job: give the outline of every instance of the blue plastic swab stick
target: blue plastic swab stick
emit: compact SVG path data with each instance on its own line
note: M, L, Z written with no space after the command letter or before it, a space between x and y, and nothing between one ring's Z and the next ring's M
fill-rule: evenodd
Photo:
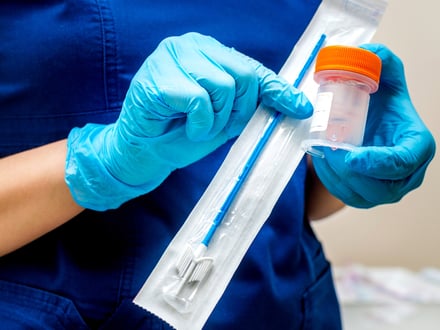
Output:
M256 162L263 149L277 125L281 122L285 115L279 112L276 112L266 126L261 137L250 156L231 191L215 217L211 226L201 243L207 247L209 244L216 230L223 220L227 211L232 204L240 189L244 183L247 176ZM322 34L303 67L293 85L297 89L312 64L325 41L327 35Z

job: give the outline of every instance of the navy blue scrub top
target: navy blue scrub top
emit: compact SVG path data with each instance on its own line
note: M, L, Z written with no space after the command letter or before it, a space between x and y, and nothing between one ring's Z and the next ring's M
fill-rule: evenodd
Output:
M117 0L99 1L77 0L54 0L38 1L13 0L0 2L0 158L15 153L67 137L71 128L89 123L108 123L116 121L131 78L145 59L165 37L194 31L213 36L221 42L255 58L274 71L278 71L320 4L318 0L224 1L163 1ZM167 326L131 302L168 244L200 197L226 155L231 142L195 164L175 172L156 190L123 205L120 209L103 212L85 211L64 225L20 249L0 259L0 329L161 329ZM246 256L206 325L205 329L340 329L339 310L332 282L330 268L304 214L304 197L306 165L303 161Z

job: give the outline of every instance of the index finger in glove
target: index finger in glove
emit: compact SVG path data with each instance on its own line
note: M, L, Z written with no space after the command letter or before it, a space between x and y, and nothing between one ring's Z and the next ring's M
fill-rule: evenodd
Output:
M352 170L356 172L372 178L387 180L400 180L408 178L416 172L419 168L425 169L434 156L435 145L432 137L428 130L423 132L408 132L406 136L400 138L395 146L372 146L356 148L346 156L346 162Z
M259 92L259 98L262 103L272 108L285 114L299 119L303 119L308 117L312 114L313 110L312 106L305 95L271 70L267 68L261 63L241 53L233 48L227 47L219 43L214 39L210 38L210 43L214 47L206 47L202 49L207 56L214 61L233 77L236 83L237 92L234 106L238 108L245 108L250 106L247 103L252 95L246 95L248 89L251 93L253 86L257 87ZM198 36L197 34L189 34ZM242 88L248 86L250 88Z
M419 175L415 175L401 180L384 180L371 177L367 175L352 170L345 161L347 154L344 158L344 151L325 149L325 158L315 158L313 163L316 171L319 177L328 190L335 196L348 205L360 208L369 208L380 204L397 202L402 198L407 191L413 189L420 184Z

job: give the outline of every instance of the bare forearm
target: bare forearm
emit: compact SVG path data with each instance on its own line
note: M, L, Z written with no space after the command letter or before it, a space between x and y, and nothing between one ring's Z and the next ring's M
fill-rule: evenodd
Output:
M50 231L64 223L82 211L81 207L75 203L64 180L64 165L66 153L66 141L60 141L51 144L4 158L0 160L0 256L8 253L26 244Z
M330 193L324 186L320 180L315 172L311 159L309 157L308 162L309 171L308 169L306 204L306 210L309 220L318 220L327 217L341 209L346 205L341 201L332 195Z

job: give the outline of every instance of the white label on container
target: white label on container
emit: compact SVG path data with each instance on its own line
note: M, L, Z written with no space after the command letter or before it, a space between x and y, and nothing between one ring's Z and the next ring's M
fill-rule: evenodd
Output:
M333 92L323 92L317 94L312 121L311 123L310 132L324 131L327 129L330 113L333 97Z

